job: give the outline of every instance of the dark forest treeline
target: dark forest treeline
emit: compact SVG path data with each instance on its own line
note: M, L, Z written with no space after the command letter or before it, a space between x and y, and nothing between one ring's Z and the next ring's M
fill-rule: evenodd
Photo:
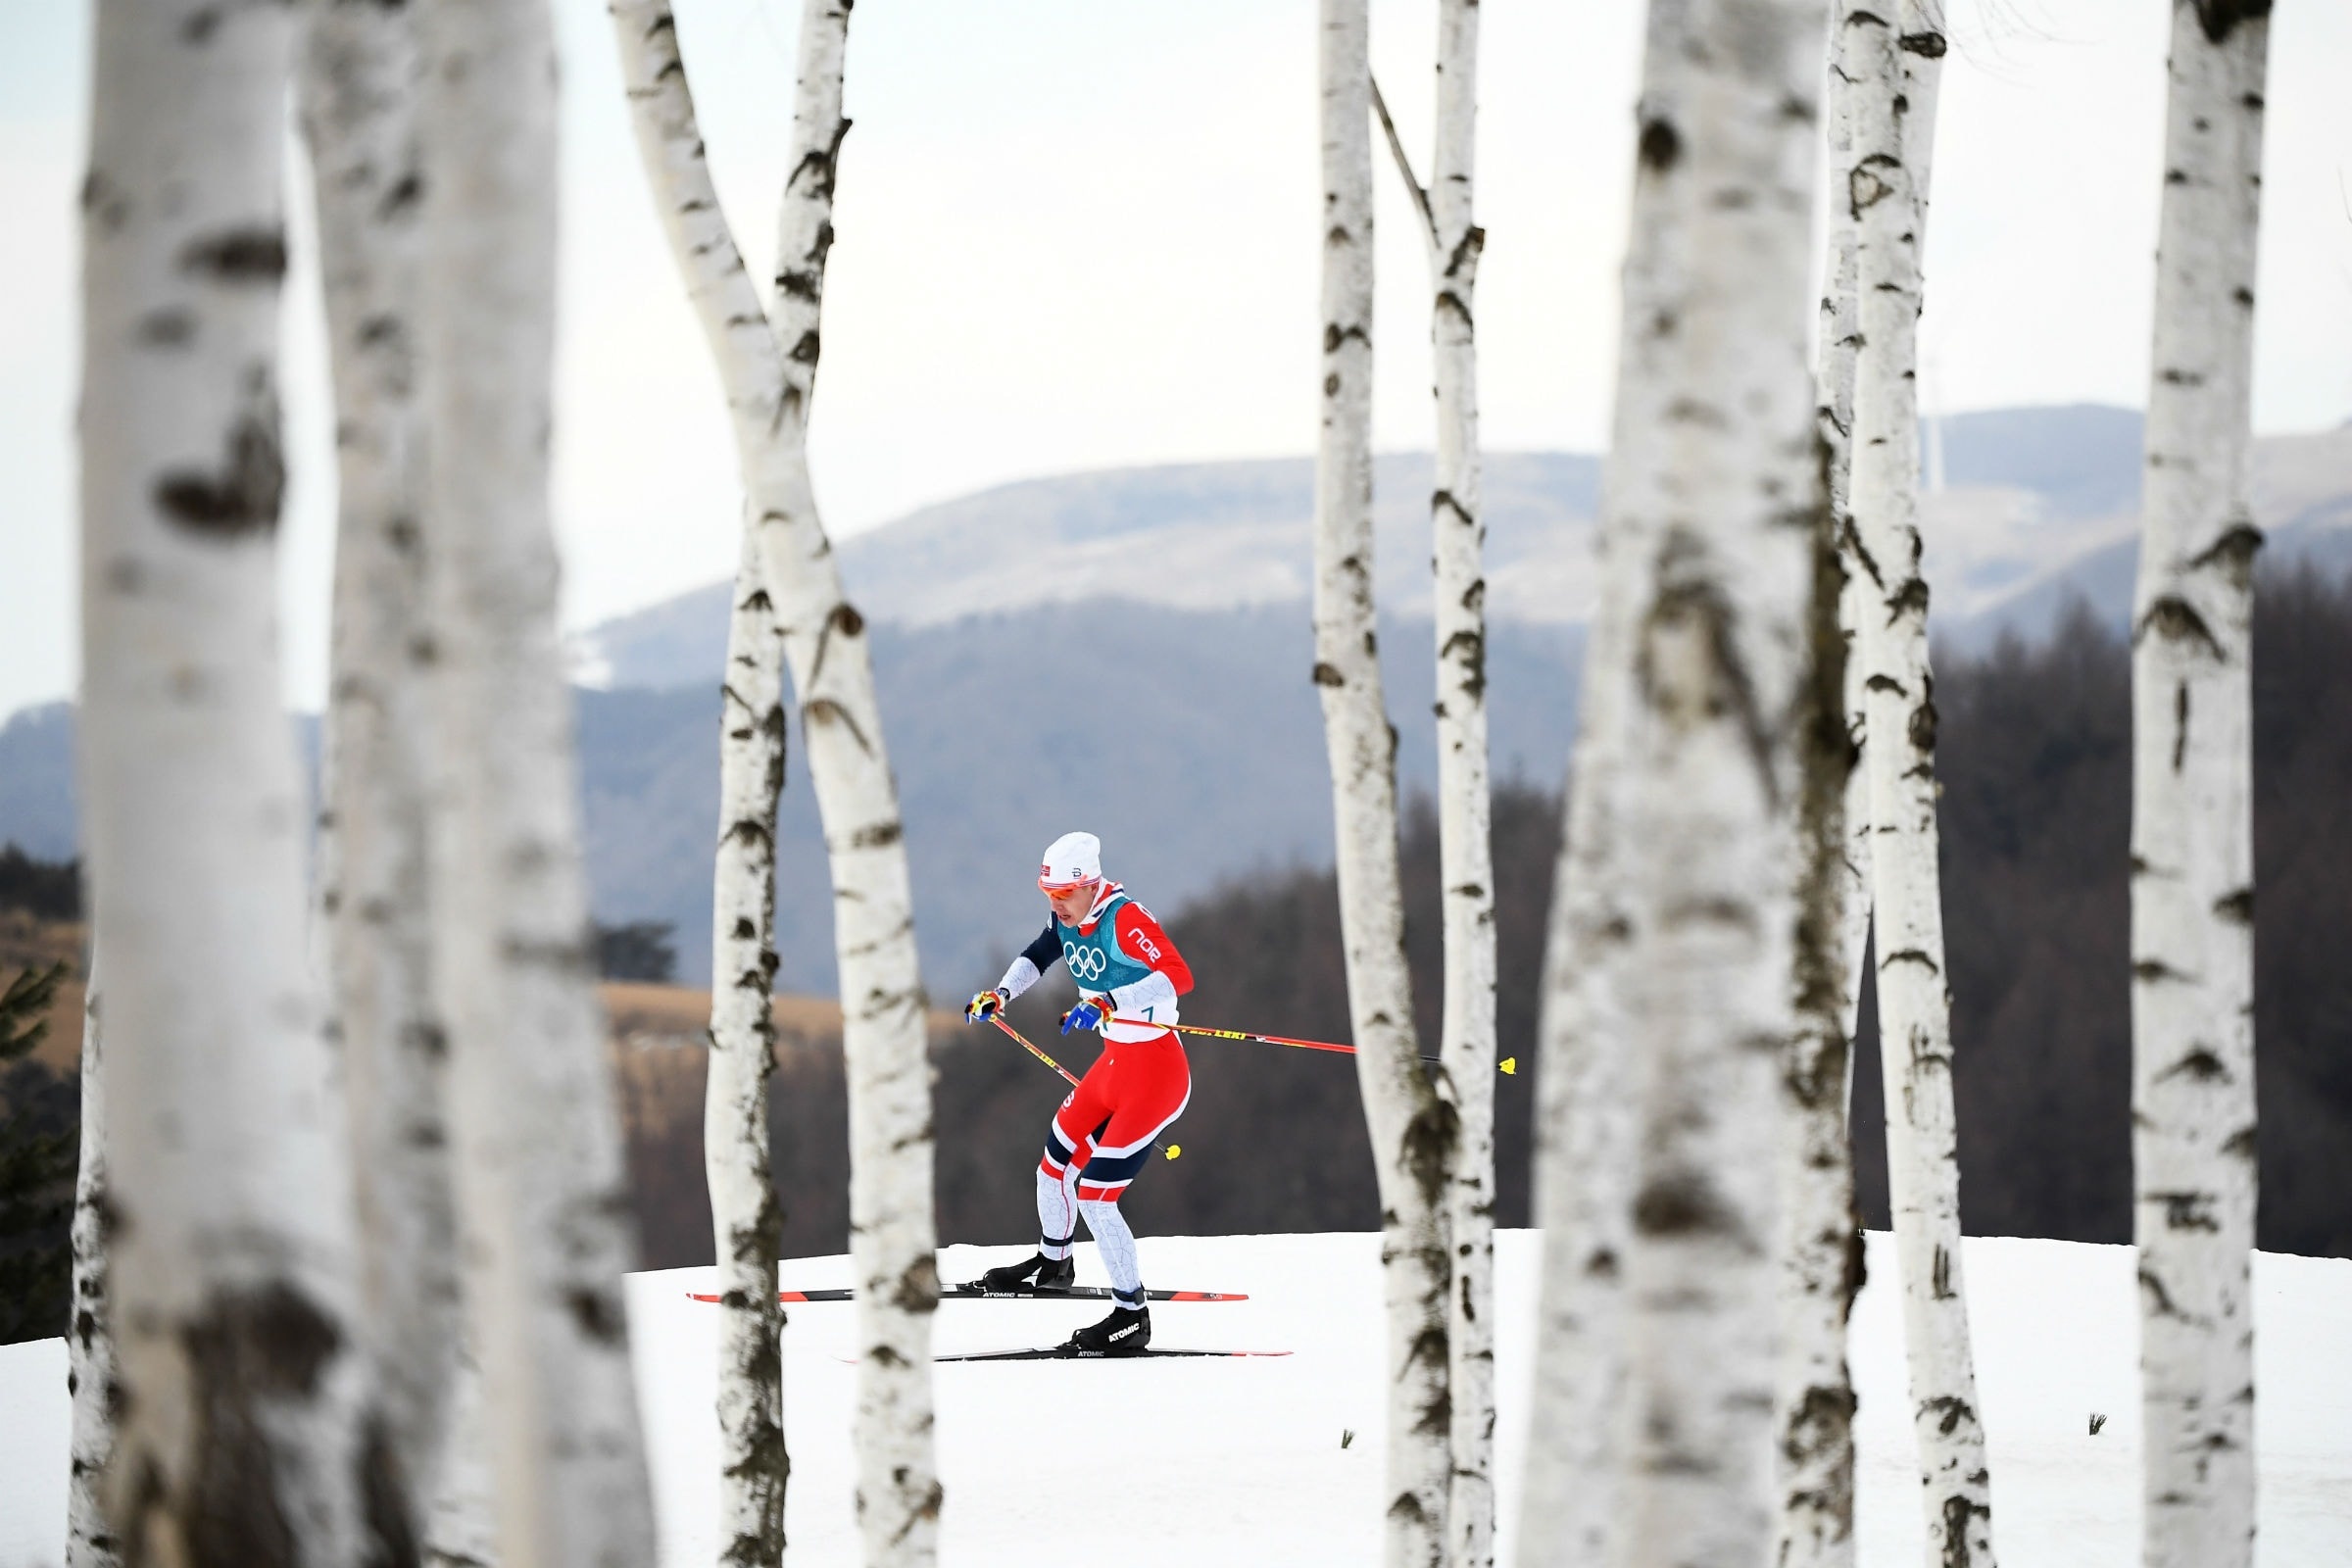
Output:
M2078 611L2043 648L2000 647L1982 662L1949 667L1937 681L1945 924L1952 984L1964 1219L1970 1232L2120 1243L2131 1238L2129 913L2131 773L2130 657L2123 641ZM2352 584L2304 572L2265 575L2256 612L2254 719L2259 1245L2271 1250L2352 1256ZM1886 1224L1884 1150L1868 1137L1857 1141L1865 1214ZM1856 1127L1870 1129L1882 1116L1874 1034L1857 1075Z

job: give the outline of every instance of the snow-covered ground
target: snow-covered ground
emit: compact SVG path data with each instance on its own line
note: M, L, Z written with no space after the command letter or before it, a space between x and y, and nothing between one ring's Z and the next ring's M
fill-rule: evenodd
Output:
M1296 1350L1288 1359L949 1365L938 1368L939 1439L947 1494L943 1560L962 1566L1102 1554L1128 1564L1361 1565L1377 1561L1382 1411L1376 1237L1342 1235L1146 1239L1146 1276L1154 1286L1248 1291L1248 1303L1156 1307L1159 1345ZM1971 1238L1965 1259L1993 1467L1996 1543L2007 1568L2068 1568L2135 1560L2137 1421L2133 1267L2129 1248ZM2352 1261L2262 1255L2256 1260L2262 1562L2265 1568L2319 1568L2352 1562ZM628 1289L639 1387L651 1436L666 1568L710 1562L715 1430L710 1413L714 1309L686 1299L708 1270L634 1275ZM785 1344L791 1476L788 1562L810 1565L856 1562L849 1427L853 1307L795 1306ZM1860 1553L1867 1568L1911 1568L1922 1556L1889 1239L1875 1233L1851 1342L1861 1396ZM0 1348L0 1568L45 1568L62 1560L67 1417L63 1341ZM1536 1236L1508 1231L1497 1237L1505 1561L1525 1410L1517 1398L1530 1355ZM1050 1344L1097 1312L1080 1303L950 1302L936 1325L941 1351ZM846 1285L845 1258L787 1262L789 1285ZM963 1279L1013 1250L951 1248L942 1274ZM1080 1281L1102 1279L1090 1247L1080 1249Z

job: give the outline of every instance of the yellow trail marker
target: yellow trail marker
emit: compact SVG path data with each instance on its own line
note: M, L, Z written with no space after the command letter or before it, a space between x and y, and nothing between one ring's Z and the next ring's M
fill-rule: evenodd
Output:
M1516 1069L1516 1056L1503 1058L1499 1064L1499 1070L1505 1075L1515 1075Z

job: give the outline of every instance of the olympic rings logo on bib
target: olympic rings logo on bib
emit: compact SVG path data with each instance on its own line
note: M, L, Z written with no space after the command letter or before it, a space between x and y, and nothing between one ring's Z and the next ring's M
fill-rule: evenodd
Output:
M1074 978L1081 981L1099 980L1106 973L1109 959L1100 949L1065 942L1064 949L1065 960Z

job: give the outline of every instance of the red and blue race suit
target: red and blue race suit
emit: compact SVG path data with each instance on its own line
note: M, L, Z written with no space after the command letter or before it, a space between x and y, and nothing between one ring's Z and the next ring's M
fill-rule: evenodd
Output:
M1008 969L998 989L1016 998L1057 960L1067 965L1083 996L1106 1000L1112 1012L1102 1027L1103 1053L1060 1105L1049 1127L1038 1182L1042 1252L1051 1257L1068 1256L1082 1203L1121 1300L1142 1303L1130 1237L1113 1206L1147 1160L1153 1144L1184 1111L1191 1089L1188 1060L1175 1031L1179 998L1193 989L1192 971L1160 924L1116 884L1106 882L1085 919L1074 926L1053 919Z

